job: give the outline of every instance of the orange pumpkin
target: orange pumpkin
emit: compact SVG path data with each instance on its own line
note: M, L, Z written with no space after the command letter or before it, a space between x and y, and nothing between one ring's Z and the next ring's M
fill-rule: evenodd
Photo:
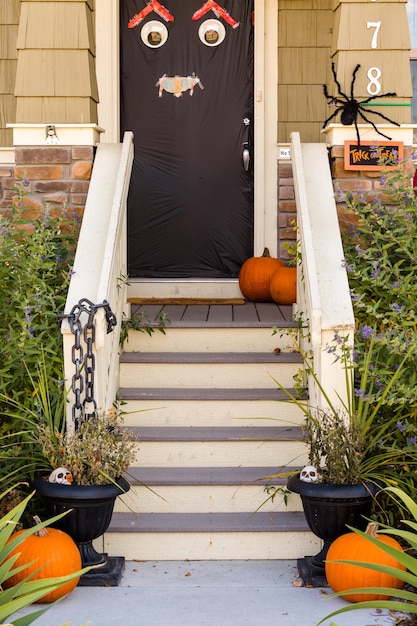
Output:
M239 277L239 286L243 295L247 300L261 302L271 302L270 287L270 282L273 275L280 267L284 266L284 263L278 259L271 257L268 248L265 248L262 257L251 257L244 262L240 270Z
M81 569L81 558L80 553L75 543L69 535L57 529L51 528L44 528L24 539L8 556L18 554L14 567L19 567L29 563L31 564L4 582L4 588L10 588L21 582L29 575L42 568L39 572L35 573L31 579L31 581L48 578L54 578L69 575ZM79 582L79 577L66 583L57 589L48 593L36 602L42 603L53 602L71 592ZM10 537L10 541L26 531L21 529Z
M279 268L274 274L271 279L270 286L270 292L272 300L278 304L287 305L292 304L296 302L296 291L297 269L294 267L289 267L285 266Z
M405 571L405 567L394 558L387 554L380 548L356 533L350 532L339 537L331 545L326 556L325 571L328 584L336 592L342 592L347 590L372 587L386 587L399 590L404 585L403 581L393 576L356 565L352 565L345 563L331 563L332 560L341 560L357 561L387 565ZM376 538L385 544L402 551L402 547L394 537L382 534L377 536L377 523L369 523L365 533ZM391 597L383 594L365 594L359 593L342 595L345 600L352 602L356 602L376 600L384 600Z

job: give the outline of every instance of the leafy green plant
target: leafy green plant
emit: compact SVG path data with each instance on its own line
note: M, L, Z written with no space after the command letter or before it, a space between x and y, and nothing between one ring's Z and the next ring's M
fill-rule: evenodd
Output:
M48 207L43 211L25 205L26 196L30 190L30 181L24 180L16 183L14 205L0 216L0 317L2 321L0 328L0 400L1 444L0 483L11 485L17 475L19 481L30 481L33 477L34 464L28 458L28 449L25 443L26 434L22 429L22 424L7 414L14 401L29 407L33 404L31 376L36 376L40 354L44 355L43 365L49 384L50 399L52 404L61 402L63 381L62 364L62 339L59 326L59 317L64 308L79 229L79 217L66 210Z
M122 349L128 340L129 332L131 330L147 333L150 336L157 330L163 334L165 334L165 329L169 320L166 313L160 312L157 316L157 324L152 323L146 312L141 310L132 313L130 317L123 317L121 326L120 339L120 345Z
M71 580L87 572L91 568L86 568L73 574L57 578L46 578L38 580L32 580L35 574L31 574L25 578L18 584L7 589L2 589L3 583L26 567L14 567L18 554L10 556L11 551L21 544L25 538L31 535L62 517L62 514L44 522L37 524L15 538L12 536L33 493L29 495L6 514L0 518L0 622L4 623L15 613L39 600L48 593L57 589ZM50 608L51 604L37 611L13 620L13 626L27 626L32 623ZM0 494L0 501L8 495L9 489Z
M40 475L47 473L56 468L64 466L70 470L76 484L102 484L113 481L125 472L133 460L135 452L135 441L130 432L120 428L122 420L121 410L116 406L105 412L97 410L95 414L81 421L76 431L66 429L65 392L62 387L60 395L51 394L45 361L41 360L37 368L37 377L28 374L32 387L32 406L27 407L17 400L5 398L0 393L0 400L8 401L9 408L5 409L5 414L21 426L20 434L21 444L20 458L26 462L26 469ZM13 436L4 435L0 443L0 459L13 453L14 445ZM21 472L22 466L16 469L16 473Z
M355 386L355 375L356 365L346 338L336 333L333 344L327 348L336 358L342 360L348 400L344 401L339 395L336 401L331 400L331 390L327 391L314 369L314 365L309 353L299 349L304 363L303 375L311 376L325 401L325 408L313 406L307 401L299 397L274 378L275 383L294 404L301 410L305 417L305 438L309 448L309 462L319 470L319 482L337 485L356 484L365 479L396 479L396 474L392 475L392 466L400 459L406 458L411 465L417 465L417 453L400 451L388 442L390 431L394 427L393 420L381 423L378 418L380 409L389 399L391 391L403 374L414 348L409 347L384 387L378 387L373 372L378 370L378 365L384 348L374 336L369 343L359 387Z
M0 431L0 465L4 469L0 476L0 483L4 490L24 476L32 476L40 472L48 472L52 469L48 458L44 455L37 439L39 428L46 428L50 431L55 445L66 430L65 413L66 400L64 387L61 382L52 380L46 362L45 354L41 353L33 376L27 367L26 372L31 391L27 393L27 397L23 403L18 399L0 392L0 402L3 406L3 416L8 420L6 429ZM15 428L10 428L8 424L12 424Z
M398 451L398 460L392 468L392 474L409 493L415 491L417 484L415 469L407 460L417 452L417 398L415 392L417 380L417 284L415 280L415 267L417 252L417 196L410 182L410 167L414 171L414 164L403 163L397 168L383 173L379 182L380 193L372 198L368 192L361 193L359 189L345 198L347 208L355 225L349 231L342 233L345 259L357 328L355 336L356 380L360 379L368 365L366 358L369 342L376 337L381 347L380 358L371 372L375 379L375 385L382 389L386 387L393 373L399 367L405 350L410 352L408 362L380 408L374 423L377 430L387 421L392 425L385 435L385 444ZM401 502L394 503L390 498L384 500L384 508L392 524L404 514Z
M371 600L348 605L330 614L321 620L317 626L329 619L339 614L360 609L380 608L405 614L417 614L417 558L406 551L411 550L414 554L417 549L417 505L407 493L396 487L388 487L385 492L394 497L395 502L400 502L412 519L402 521L409 529L396 529L384 524L380 532L394 536L408 548L403 552L382 542L376 538L370 536L356 529L350 529L380 548L384 552L394 558L408 570L406 572L398 568L385 565L346 560L334 561L353 565L357 565L375 571L390 574L403 581L413 590L405 589L377 588L364 588L353 590L349 590L334 594L329 597L359 593L371 593L388 595L392 599L384 600Z

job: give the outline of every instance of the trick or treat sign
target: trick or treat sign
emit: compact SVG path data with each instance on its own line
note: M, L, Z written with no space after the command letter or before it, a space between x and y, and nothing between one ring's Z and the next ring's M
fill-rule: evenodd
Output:
M368 141L361 141L360 146L356 140L352 141L347 140L344 144L344 165L346 170L379 170L396 167L399 161L403 160L403 142L386 141L382 142Z

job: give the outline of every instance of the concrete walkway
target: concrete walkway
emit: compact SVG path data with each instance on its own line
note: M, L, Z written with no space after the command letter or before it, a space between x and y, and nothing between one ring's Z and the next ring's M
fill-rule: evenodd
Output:
M296 562L292 561L160 561L156 562L127 562L120 587L78 587L66 598L48 611L33 624L41 626L140 626L315 626L320 619L347 603L340 599L325 600L331 590L327 589L299 588L292 585L297 578ZM385 612L360 610L335 617L333 622L339 626L393 626L394 620ZM326 620L326 626L330 626L331 620ZM41 607L37 605L30 610Z

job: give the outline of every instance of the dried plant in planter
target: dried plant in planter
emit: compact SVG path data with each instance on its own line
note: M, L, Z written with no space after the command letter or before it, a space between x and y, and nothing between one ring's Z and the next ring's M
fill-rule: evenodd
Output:
M334 413L327 411L315 409L310 412L309 418L305 422L304 430L305 440L309 447L309 458L310 464L318 469L320 481L329 484L354 484L360 481L361 473L361 462L365 444L363 434L358 423L350 420L348 415Z
M112 408L106 412L98 411L94 416L84 420L76 431L58 432L52 432L48 425L42 424L37 427L37 439L44 455L49 461L52 468L65 467L70 470L75 484L84 485L98 485L112 482L126 472L134 458L136 441L130 432L121 428L121 415L118 409Z

